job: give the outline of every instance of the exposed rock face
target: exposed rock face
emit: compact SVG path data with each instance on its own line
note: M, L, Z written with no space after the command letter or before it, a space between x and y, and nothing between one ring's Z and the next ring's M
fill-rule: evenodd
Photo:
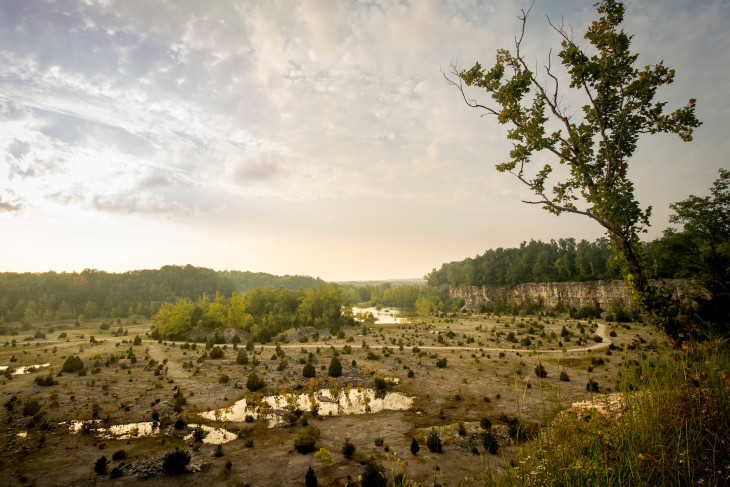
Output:
M491 286L457 288L447 285L449 296L454 299L463 299L465 303L464 307L469 310L474 310L480 304L493 304L501 301L506 302L514 301L519 307L533 304L549 308L561 306L578 308L597 305L604 309L609 309L613 306L618 305L627 310L634 310L631 300L631 294L625 281L609 281L561 282L520 284L512 288ZM665 281L665 286L671 291L674 298L681 300L683 295L691 285L690 281L682 279Z

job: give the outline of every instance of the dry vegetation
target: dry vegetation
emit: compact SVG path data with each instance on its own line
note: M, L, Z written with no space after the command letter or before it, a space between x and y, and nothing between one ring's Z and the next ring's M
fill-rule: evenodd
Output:
M278 344L257 345L247 353L248 364L237 363L238 352L245 349L246 335L234 346L230 331L220 359L213 359L205 344L150 340L151 323L112 322L54 323L23 330L11 324L1 339L0 364L12 367L50 363L49 367L27 374L2 377L1 408L0 481L7 485L74 485L92 482L118 482L147 477L146 485L178 483L179 478L162 472L163 457L179 448L192 455L183 482L196 486L219 482L232 485L301 485L310 464L321 485L343 485L357 481L370 457L383 466L390 477L407 468L407 478L429 486L434 480L445 485L480 485L523 447L513 437L533 434L560 409L619 389L619 377L631 364L654 359L671 348L657 332L640 324L610 324L560 317L463 315L416 317L408 324L386 324L345 329L345 337L315 336L316 330L293 330ZM259 395L307 392L311 382L301 372L310 359L316 371L314 387L374 387L379 377L399 379L386 388L414 398L409 410L326 417L303 411L293 426L269 428L264 420L223 423L201 419L198 413L227 407L247 395L246 383L253 370L266 382ZM69 432L70 421L98 419L97 426L157 420L162 432L153 436L118 439L105 437L89 427L78 433ZM220 446L197 441L193 431L176 420L224 428L239 437ZM313 426L317 431L314 453L301 454L294 448L295 440ZM496 454L490 454L484 447L484 421L500 445ZM73 355L83 359L84 372L61 372L65 361ZM332 380L327 368L336 352L342 364L342 375ZM432 453L427 444L434 431L442 442L442 453ZM356 449L349 458L341 453L346 437ZM421 448L417 454L410 453L414 437ZM593 380L598 392L585 386ZM557 351L560 340L567 351ZM142 343L133 345L138 334Z

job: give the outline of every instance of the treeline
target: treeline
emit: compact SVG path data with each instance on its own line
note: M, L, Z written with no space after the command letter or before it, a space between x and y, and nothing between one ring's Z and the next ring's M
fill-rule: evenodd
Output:
M283 287L290 290L305 289L324 284L322 280L301 276L275 276L268 274L232 271L220 272L210 269L188 266L165 266L157 270L139 270L122 273L111 273L95 270L85 270L79 273L57 273L52 271L43 273L0 273L0 321L20 321L31 322L85 318L120 318L133 316L152 317L166 300L173 302L181 298L194 300L203 295L215 296L218 292L225 296L231 296L234 291L243 293L255 286L260 287L270 286L276 288Z
M592 242L581 240L578 244L574 238L552 240L547 243L537 240L522 243L519 248L501 248L488 250L480 256L456 262L446 263L426 276L427 285L437 287L443 284L449 284L455 286L512 286L523 283L542 282L609 280L622 278L621 265L607 239L603 238Z
M337 284L321 285L309 289L293 291L281 287L275 290L271 287L252 287L243 296L235 292L228 298L218 292L210 302L204 295L195 301L187 298L179 299L176 303L164 302L154 317L156 324L155 336L177 339L189 334L198 332L205 335L206 330L225 328L234 328L249 332L255 341L268 342L271 338L288 329L309 326L321 329L327 328L335 334L341 327L354 324L351 304Z

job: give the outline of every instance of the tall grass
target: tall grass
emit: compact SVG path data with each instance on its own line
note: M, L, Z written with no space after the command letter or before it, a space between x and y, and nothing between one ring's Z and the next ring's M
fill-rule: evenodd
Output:
M504 476L497 476L497 483L502 485L551 486L612 486L619 485L642 486L673 485L730 485L730 401L729 397L730 350L726 343L712 342L697 346L689 353L677 352L670 356L639 361L628 361L622 373L620 404L605 415L594 410L581 413L563 413L557 416L536 438L526 445L524 453L515 458L507 468Z

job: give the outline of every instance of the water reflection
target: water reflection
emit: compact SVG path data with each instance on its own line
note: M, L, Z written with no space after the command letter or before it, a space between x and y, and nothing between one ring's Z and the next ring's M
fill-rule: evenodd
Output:
M375 323L390 324L406 323L409 319L400 317L401 313L401 310L394 308L383 308L379 310L374 307L363 308L353 307L353 313L357 318L359 313L360 314L365 317L369 312L376 319ZM363 321L362 317L357 320Z
M22 375L34 372L41 368L48 367L50 366L50 363L43 364L38 364L23 366L16 368L11 368L11 375ZM9 367L7 366L0 366L0 374L4 373Z

